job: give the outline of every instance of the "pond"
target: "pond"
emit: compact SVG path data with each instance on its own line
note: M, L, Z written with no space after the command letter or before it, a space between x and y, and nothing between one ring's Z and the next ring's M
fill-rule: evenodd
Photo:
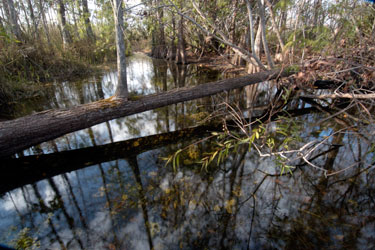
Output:
M346 127L333 116L329 120L324 112L312 112L311 105L298 99L288 104L288 108L301 111L272 122L254 128L263 127L260 137L271 143L283 145L285 151L316 141L314 150L308 160L296 159L292 167L279 162L298 154L273 155L269 158L262 147L250 150L246 143L236 145L219 164L212 163L206 167L196 162L216 150L221 143L212 131L222 132L222 125L206 125L198 122L223 110L231 111L231 107L248 108L243 114L247 117L261 115L270 99L277 91L271 83L263 83L245 91L238 91L178 104L103 123L24 150L12 159L4 160L1 165L3 169L14 169L15 173L2 178L0 205L0 243L14 246L29 242L42 249L302 249L340 248L351 249L375 249L375 184L373 143L375 134L373 125ZM208 70L194 65L182 66L151 59L142 55L135 55L128 59L128 80L130 92L135 95L145 95L216 80L224 77L222 73ZM43 97L17 104L7 116L17 117L43 110L69 107L110 97L116 89L116 71L109 71L101 75L75 82L57 82L47 86ZM166 164L165 158L185 147L179 158L179 164ZM272 137L263 137L266 130ZM229 101L233 106L220 104Z

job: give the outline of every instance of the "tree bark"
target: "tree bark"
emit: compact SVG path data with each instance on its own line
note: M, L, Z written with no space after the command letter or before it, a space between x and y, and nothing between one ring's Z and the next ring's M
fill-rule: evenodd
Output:
M90 12L89 12L87 0L82 0L82 7L84 18L85 25L86 31L86 33L88 37L91 41L95 41L95 36L93 32L90 20Z
M31 31L31 27L29 19L29 14L28 14L25 6L23 2L24 1L20 1L19 6L19 11L21 11L21 8L24 14L24 16L27 26L27 33L30 33Z
M259 49L256 49L256 41L258 40L254 40L254 26L252 10L251 5L249 0L246 0L246 4L248 15L249 23L250 41L251 51L253 56L252 60L258 59L256 60L260 61L259 57L260 57L260 46L258 46ZM258 72L259 67L257 67L255 62L247 64L249 65L247 69L248 73L253 73ZM248 86L246 91L250 88ZM259 32L259 27L258 30Z
M186 46L184 38L183 16L180 16L179 24L178 41L178 47L176 57L176 63L185 64L187 63L186 54Z
M34 10L31 0L27 0L27 2L30 14L30 17L33 23L34 29L34 39L38 39L39 37L38 29L38 25L35 17Z
M79 10L79 6L74 6L76 5L75 2L71 2L70 4L71 10L72 15L71 15L73 20L74 28L73 32L75 37L79 39L80 39L80 37L78 25L76 10L75 8L77 7ZM79 19L81 16L82 15L78 15Z
M18 23L18 19L17 12L16 12L13 0L3 0L3 6L9 22L11 26L11 30L13 34L18 40L22 41L22 32Z
M314 5L314 10L313 23L313 27L317 27L318 25L318 20L320 16L319 14L320 14L322 2L321 0L315 0Z
M66 17L65 6L63 0L58 0L58 13L61 30L62 34L63 42L64 45L70 44L72 41L71 35L69 31L68 27L66 23Z
M258 4L260 19L262 31L262 39L263 43L264 51L265 52L268 64L271 69L275 67L274 66L271 55L269 49L266 37L266 22L265 17L264 4L262 0L257 0Z
M51 49L52 45L50 38L49 31L47 24L46 15L45 16L44 6L42 0L39 0L39 4L38 5L40 13L42 18L43 26L47 40L48 44Z
M268 7L270 12L270 16L272 24L273 29L276 34L277 37L281 48L282 52L284 52L284 48L285 46L280 34L279 30L275 21L272 5L270 1L269 0L265 0L265 4L266 3Z
M200 98L237 88L241 88L245 86L281 77L289 76L293 72L276 69L271 71L266 71L233 79L228 79L200 85L190 88L182 88L173 90L159 94L146 96L134 101L125 101L124 99L113 97L103 100L79 106L69 109L43 111L39 113L13 120L0 123L0 157L7 156L42 142L54 139L68 133L82 129L113 119L131 115L177 103Z
M124 35L123 31L124 23L124 15L122 3L122 0L113 0L113 8L115 21L116 43L117 57L118 79L118 83L115 95L119 98L124 98L122 99L127 100L128 96L127 79L126 66L126 55L125 51L126 51Z
M261 58L261 54L262 42L261 35L262 31L261 27L261 23L259 20L258 27L254 43L254 50L253 54L254 54L253 58ZM247 69L247 73L251 74L256 73L260 71L260 67L253 63L249 63Z
M167 49L165 37L165 27L163 17L164 19L164 12L163 7L158 7L157 5L161 1L155 1L155 8L157 8L156 15L158 26L158 28L153 31L153 39L151 56L155 58L162 59L166 58L167 54Z
M175 15L172 11L171 15L172 31L172 35L170 43L170 48L168 52L167 58L170 60L172 60L176 58L177 50L175 42L176 38L176 28Z

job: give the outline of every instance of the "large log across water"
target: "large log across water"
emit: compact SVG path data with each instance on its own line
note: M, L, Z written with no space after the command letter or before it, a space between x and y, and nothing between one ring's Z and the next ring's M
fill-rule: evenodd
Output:
M287 70L274 69L276 70L260 72L255 74L203 84L189 88L182 88L176 89L159 94L145 96L138 99L128 101L114 97L90 103L77 106L69 109L49 110L20 118L0 123L0 157L8 156L34 145L51 140L71 132L90 127L97 124L113 119L127 116L177 103L205 97L225 91L246 86L281 77L285 77L294 73Z

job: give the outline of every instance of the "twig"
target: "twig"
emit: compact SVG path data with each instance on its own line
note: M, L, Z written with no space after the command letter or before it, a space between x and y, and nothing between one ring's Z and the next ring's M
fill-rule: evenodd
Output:
M332 94L314 95L303 95L299 96L302 98L319 99L335 99L339 98L358 99L375 99L375 93L367 94L359 94L341 93L334 93L336 94Z

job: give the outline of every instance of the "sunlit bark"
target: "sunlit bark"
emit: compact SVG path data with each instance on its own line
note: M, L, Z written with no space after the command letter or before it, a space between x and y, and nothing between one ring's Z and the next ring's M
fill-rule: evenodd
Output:
M112 5L114 14L115 22L116 43L117 59L118 83L115 95L119 98L124 99L122 100L127 100L128 96L127 77L126 68L126 51L124 35L124 23L123 0L112 0Z
M266 36L266 21L265 17L263 0L257 0L260 18L262 33L262 37L264 52L265 52L268 64L271 69L275 67L274 66L270 52Z

